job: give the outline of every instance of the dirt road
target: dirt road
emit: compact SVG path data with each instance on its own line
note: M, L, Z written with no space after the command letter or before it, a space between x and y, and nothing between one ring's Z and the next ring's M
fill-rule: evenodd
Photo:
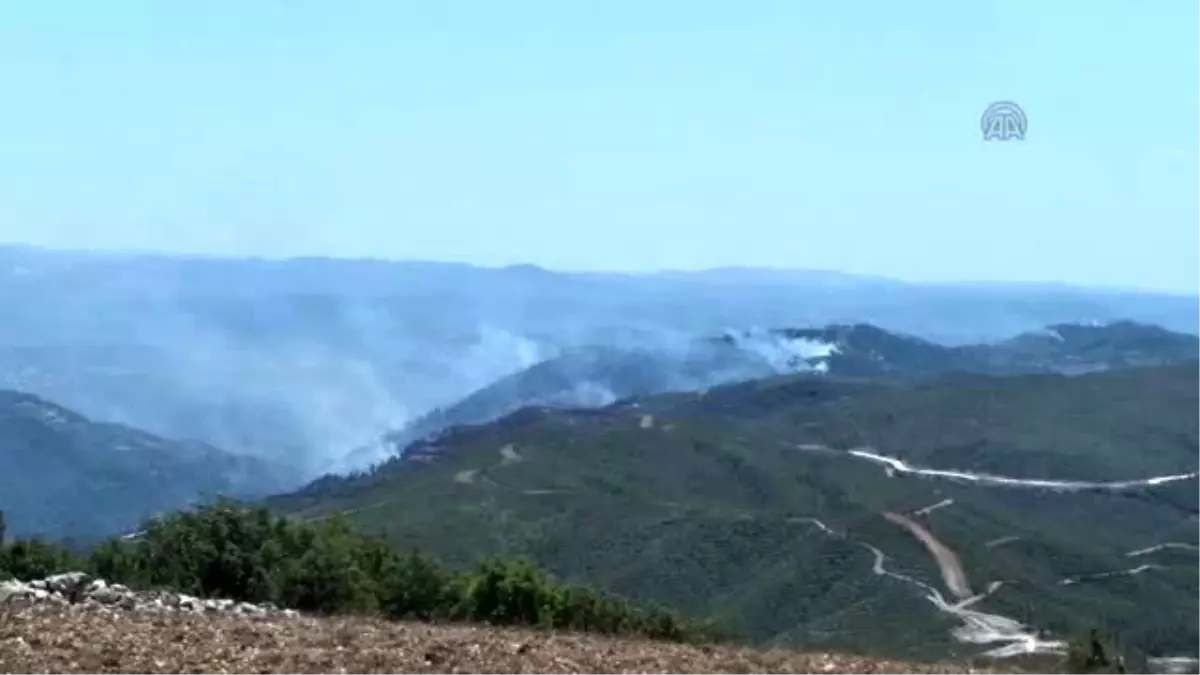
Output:
M967 577L959 559L953 551L937 539L931 532L918 522L904 515L893 512L885 512L881 514L888 520L905 528L917 538L927 549L934 558L941 572L945 585L949 592L962 601L975 595L970 588Z

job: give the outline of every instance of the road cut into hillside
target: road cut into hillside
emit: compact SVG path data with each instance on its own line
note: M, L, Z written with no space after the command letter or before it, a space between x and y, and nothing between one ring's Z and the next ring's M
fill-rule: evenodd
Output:
M920 523L902 514L888 511L882 514L884 518L906 529L923 544L933 557L940 571L947 590L959 599L964 600L973 596L966 574L958 557L954 551L940 541L926 528Z

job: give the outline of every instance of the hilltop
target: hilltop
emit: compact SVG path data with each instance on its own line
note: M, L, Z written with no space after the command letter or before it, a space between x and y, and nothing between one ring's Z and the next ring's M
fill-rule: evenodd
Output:
M909 658L961 658L1060 649L1053 642L1095 626L1117 631L1129 645L1155 657L1195 653L1196 634L1197 363L1070 375L1054 374L996 376L963 373L912 381L883 381L801 374L718 387L705 391L630 398L596 410L529 407L487 424L451 428L364 475L319 481L302 491L270 499L272 508L306 519L340 512L360 530L384 535L399 550L417 547L460 567L488 554L527 555L564 581L591 583L629 597L716 619L755 643ZM966 583L949 585L947 569L920 538L885 512L916 521L959 560ZM1180 547L1140 552L1169 541Z

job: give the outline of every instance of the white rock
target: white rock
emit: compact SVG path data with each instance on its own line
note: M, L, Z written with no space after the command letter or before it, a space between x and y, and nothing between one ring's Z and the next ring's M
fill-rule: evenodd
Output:
M300 614L294 610L280 609L271 603L258 604L227 599L203 599L164 590L132 591L122 584L110 584L102 579L95 579L82 572L72 572L25 583L16 580L0 581L0 603L11 599L68 605L76 601L89 610L111 615L116 611L142 611L160 613L170 610L202 614L232 613L252 617L273 616L296 617Z
M33 589L29 586L17 580L10 580L6 581L0 581L0 602L5 602L11 599L24 599L32 596Z
M108 587L89 594L91 599L102 604L109 605L118 603L126 596L116 591L112 588Z
M73 571L48 577L44 580L46 588L52 591L65 594L69 594L84 585L90 583L91 577L87 573L80 571Z

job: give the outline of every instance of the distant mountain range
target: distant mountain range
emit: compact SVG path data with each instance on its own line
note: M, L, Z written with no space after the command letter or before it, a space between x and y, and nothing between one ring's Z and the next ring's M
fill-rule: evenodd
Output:
M195 439L235 453L286 464L309 476L363 466L346 455L389 431L411 425L435 408L447 409L500 379L558 357L595 349L598 364L631 350L668 351L729 329L867 324L948 346L990 343L1052 324L1131 320L1189 334L1200 330L1200 302L1196 297L1042 285L916 284L833 272L739 268L648 274L565 273L524 265L493 269L446 263L302 258L281 260L175 256L122 252L83 252L0 245L0 387L36 394L95 420L129 425L169 438ZM650 381L632 391L660 389ZM730 368L748 367L736 357Z
M996 342L955 346L946 346L913 337L894 334L870 325L834 326L817 329L791 329L772 332L783 343L813 343L831 345L828 354L799 358L820 370L842 375L872 376L925 377L954 372L966 372L999 375L1051 372L1071 374L1125 367L1161 365L1200 358L1200 338L1192 334L1174 332L1157 326L1126 321L1108 323L1092 322L1084 324L1059 323Z

